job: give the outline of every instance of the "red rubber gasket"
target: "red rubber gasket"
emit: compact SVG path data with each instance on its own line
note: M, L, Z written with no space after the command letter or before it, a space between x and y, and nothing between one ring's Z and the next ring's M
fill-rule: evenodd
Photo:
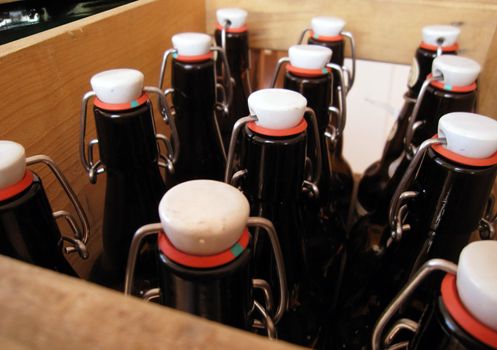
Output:
M158 236L158 244L160 251L173 261L184 266L196 268L211 268L224 265L236 259L248 246L250 239L250 235L248 229L245 229L240 238L232 247L218 254L206 256L192 255L181 251L174 247L164 232L160 232Z
M458 294L456 282L456 276L452 274L447 274L442 282L441 289L442 300L447 310L453 319L469 334L481 342L497 350L497 331L485 325L475 318L466 308L463 304Z
M420 47L427 50L436 52L438 48L438 46L429 44L424 42L420 42ZM443 47L442 48L442 52L451 52L456 51L460 48L459 47L458 43L455 43L449 46Z
M334 36L316 36L313 31L310 31L310 36L315 39L320 41L331 42L343 41L343 37L341 34Z
M448 85L443 83L439 81L433 81L429 84L442 90L444 90L456 92L469 92L474 91L477 89L477 85L475 81L471 84L466 86L460 86ZM432 78L432 74L431 73L427 75L427 79L431 79Z
M492 166L497 164L497 152L491 156L487 158L472 158L463 156L453 152L449 150L441 144L435 144L431 146L434 151L446 158L450 160L460 164L478 167L485 167ZM434 138L438 137L437 133Z
M280 130L282 129L271 129L262 127L258 125L254 122L250 122L246 125L249 129L256 133L268 136L274 136L279 137L295 135L305 131L307 127L307 121L303 118L299 124L292 128L286 129Z
M22 180L21 180L17 183L9 186L0 190L0 201L3 201L11 198L22 192L30 186L33 182L33 175L31 171L30 170L26 170L26 171Z
M97 98L94 99L94 105L99 108L106 110L113 111L120 111L135 108L142 105L146 103L149 99L148 95L144 92L138 99L131 101L127 103L115 104L105 103L103 102Z
M212 59L213 59L213 52L209 52L209 53L203 55L193 56L176 55L174 58L178 61L186 63L193 63L205 61Z
M286 66L286 70L289 72L298 76L305 77L317 77L325 75L330 73L331 69L327 68L319 69L308 69L296 67L292 65L288 64Z
M247 25L244 25L238 28L232 28L228 27L226 31L226 32L231 33L241 33L249 31ZM221 31L223 30L223 26L218 23L216 25L216 29L220 30Z

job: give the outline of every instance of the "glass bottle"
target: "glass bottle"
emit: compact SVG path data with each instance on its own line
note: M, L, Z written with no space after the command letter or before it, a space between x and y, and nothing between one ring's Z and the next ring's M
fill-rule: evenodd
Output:
M337 65L342 68L342 75L338 69L333 69L333 90L332 106L340 110L339 102L342 94L340 86L347 95L354 83L356 71L355 42L352 33L343 30L347 23L341 18L329 16L318 16L311 19L311 28L303 30L298 43L302 43L308 31L310 35L306 43L313 45L319 45L327 47L331 49L333 53L329 62ZM332 167L333 171L332 175L334 186L339 193L348 193L348 198L346 202L340 203L341 210L348 211L350 206L354 182L353 180L351 167L343 156L343 136L335 142L331 151ZM344 63L346 38L350 44L352 64L352 69L349 69ZM340 121L338 114L332 114L332 125L337 129L341 128L339 124L344 122L344 120ZM343 110L347 102L343 99Z
M215 111L219 108L228 113L232 94L231 74L224 52L220 47L211 46L211 36L201 33L181 33L172 36L172 41L174 48L167 50L164 54L161 69L159 84L162 90L165 83L164 79L168 60L171 58L171 88L165 91L166 95L172 94L172 102L173 118L176 124L181 150L178 156L174 172L168 176L167 187L170 188L184 181L195 179L203 179L222 180L225 166L225 152ZM214 51L222 59L225 67L224 74L225 78L226 104L222 105L217 102L216 65L214 58Z
M26 262L63 273L72 276L78 275L64 257L67 253L78 252L81 258L85 259L89 256L86 245L89 235L89 227L85 213L72 189L68 184L65 178L51 158L43 155L37 155L26 158L24 147L12 141L0 140L0 253ZM38 175L26 167L38 163L46 165L53 173L67 194L79 217L79 225L70 213L64 210L53 212L45 192L41 179ZM65 219L73 231L74 238L62 235L56 220Z
M359 184L356 205L356 212L360 217L371 211L377 206L381 193L385 190L388 181L395 171L398 162L394 162L401 156L404 149L404 140L410 117L424 81L431 72L433 60L440 55L456 55L458 48L457 39L460 33L460 29L454 26L442 25L430 25L422 28L423 39L415 53L408 79L408 89L404 96L404 104L401 110L385 144L381 159L370 165L365 171Z
M488 350L497 348L497 314L496 291L494 283L497 278L495 270L497 251L497 241L479 241L471 243L464 248L460 254L458 265L451 261L440 259L434 259L426 262L394 299L384 312L376 324L372 340L372 350L400 348L415 350L427 349L444 350ZM397 321L389 329L386 335L383 334L388 324L391 324L397 313L404 307L427 280L435 274L446 273L429 305L425 309L419 321L404 318ZM408 340L400 341L396 338L401 331L408 331L411 335Z
M229 115L222 115L219 119L221 132L225 149L229 148L229 144L233 127L238 118L249 114L248 106L246 102L248 97L251 92L250 76L249 35L246 23L247 15L247 11L239 8L221 8L216 11L217 24L216 29L214 34L217 46L222 47L226 55L230 70L233 86L232 100L229 106ZM220 61L217 66L217 74L222 75L222 67Z
M438 257L454 262L474 231L485 225L484 219L487 203L497 172L497 121L473 113L455 112L443 116L439 122L439 138L428 139L420 147L395 192L389 210L389 224L382 228L368 229L360 235L352 236L348 245L347 256L341 300L342 309L338 317L336 342L345 348L359 348L368 342L372 325L383 309L420 266L429 259ZM418 312L427 302L427 295L418 295L418 306L408 312Z
M240 187L250 202L252 215L259 215L272 221L277 229L282 248L287 274L289 301L287 311L278 326L279 338L292 342L310 346L315 343L322 329L321 322L330 304L331 291L334 286L328 275L330 267L328 263L333 253L333 238L318 231L311 231L305 222L303 202L303 195L318 196L317 181L320 176L321 163L318 139L313 142L318 148L317 152L306 150L308 125L304 117L308 112L311 116L313 135L319 135L317 123L314 113L310 108L306 108L307 100L300 94L291 90L279 89L264 89L252 93L248 100L249 108L253 115L239 120L235 125L230 146L225 180ZM268 241L256 233L254 237L255 241L255 274L267 280L273 287L276 283L273 258L270 258ZM306 180L305 173L306 157L310 158L315 165L313 174ZM235 152L239 152L240 168L233 175L233 161ZM236 149L239 133L241 135L238 149ZM313 159L314 152L318 157Z
M96 74L91 79L92 91L84 95L82 107L82 130L80 143L81 161L88 174L91 183L95 183L99 174L106 173L106 185L102 233L103 251L91 273L91 279L108 286L120 289L124 280L126 258L134 231L143 225L158 219L155 209L165 191L164 179L160 171L160 166L173 170L179 148L176 137L174 141L174 150L166 136L156 133L153 110L148 93L158 94L162 109L165 104L164 94L157 88L143 86L143 73L133 69L113 69ZM92 98L97 137L86 146L87 105ZM147 259L149 265L154 266L156 262L150 257L154 242L147 242L143 249L142 259ZM168 156L161 156L158 142L168 145ZM173 119L163 116L170 124L172 135L176 135ZM93 149L97 145L100 159L94 162Z
M241 329L251 330L264 324L270 338L276 338L275 322L279 321L285 309L287 297L286 290L285 269L277 235L271 222L259 217L249 217L250 210L248 201L239 190L227 184L211 180L191 180L173 187L163 197L159 205L160 223L143 226L135 234L129 255L126 282L125 293L130 295L133 291L134 272L140 241L151 235L156 235L158 240L159 280L159 290L152 290L147 293L148 298L158 297L160 304L164 305ZM253 289L263 288L265 295L272 296L271 289L267 287L267 282L253 278L253 256L254 242L248 228L255 227L268 234L277 263L280 297L280 303L275 312L272 297L266 299L263 305L253 299Z

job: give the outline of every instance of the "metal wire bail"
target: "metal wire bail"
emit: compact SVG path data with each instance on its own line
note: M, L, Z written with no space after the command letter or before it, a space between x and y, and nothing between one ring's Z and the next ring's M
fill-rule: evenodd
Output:
M383 333L385 328L392 318L403 305L421 283L434 271L441 271L453 274L457 274L457 265L449 261L441 259L431 259L424 264L412 278L402 289L387 307L379 318L374 328L372 339L372 350L378 350L383 349L382 343ZM417 325L413 320L409 325L412 329L412 326Z
M289 57L283 57L279 59L277 63L271 84L271 88L274 88L276 84L279 73L283 64L287 64L291 62L290 61Z
M81 258L87 259L89 255L86 245L89 237L90 228L86 214L81 205L76 195L70 186L66 178L51 158L45 155L36 155L26 158L26 165L40 164L41 163L47 166L51 171L59 182L74 208L77 214L82 227L79 228L71 214L65 211L60 211L53 213L54 219L63 218L66 220L73 231L74 238L63 236L62 239L68 242L72 245L63 250L68 254L77 251Z
M341 35L347 38L350 44L351 51L352 69L349 73L349 71L347 67L345 65L342 67L345 72L346 70L348 77L348 82L346 91L348 95L348 93L352 87L354 83L355 79L356 65L356 54L355 41L353 36L351 32L343 31L342 30Z

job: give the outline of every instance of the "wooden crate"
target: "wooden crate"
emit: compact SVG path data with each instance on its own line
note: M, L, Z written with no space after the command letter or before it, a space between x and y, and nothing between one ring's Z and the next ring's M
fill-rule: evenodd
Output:
M311 17L317 14L333 14L347 19L347 30L353 32L356 38L359 58L394 62L409 63L420 35L420 28L425 24L457 22L462 25L461 45L464 55L474 58L484 66L481 81L480 111L497 119L497 3L493 0L329 0L300 1L290 0L204 0L141 0L118 8L4 45L0 46L0 139L14 140L24 145L28 155L49 154L64 172L87 210L93 231L99 231L102 217L103 177L96 186L90 184L79 160L80 104L82 95L90 89L89 78L95 73L109 68L128 67L139 69L145 74L146 85L157 85L161 55L169 47L172 34L183 31L214 31L214 9L223 6L239 6L249 10L250 43L252 47L284 50L296 40L300 31L308 25ZM261 338L153 305L149 305L90 284L0 257L0 272L3 276L0 294L0 346L14 348L132 348L149 346L169 346L173 348L292 348L284 343L271 343ZM54 208L70 208L62 191L44 169L40 170ZM95 135L94 125L89 122L88 137Z

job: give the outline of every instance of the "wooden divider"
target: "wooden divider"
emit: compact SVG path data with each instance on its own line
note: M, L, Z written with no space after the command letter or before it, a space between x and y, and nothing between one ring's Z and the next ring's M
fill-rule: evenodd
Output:
M79 159L80 108L82 95L91 89L89 81L93 74L107 69L128 67L138 69L144 73L146 85L157 86L162 53L171 46L170 38L174 33L182 31L203 31L205 24L204 8L195 1L151 0L141 0L78 21L0 46L0 139L12 140L25 145L27 155L44 154L51 156L61 168L81 200L89 216L93 233L99 233L103 211L104 176L99 176L97 185L90 185ZM60 187L45 169L36 167L37 171L42 177L54 210L64 208L71 209ZM95 136L94 120L89 113L87 139ZM92 238L89 243L90 253L94 252L101 243ZM89 263L80 266L91 266L96 254L91 254ZM159 127L163 124L156 114L156 123ZM80 271L85 277L89 271ZM73 254L72 260L79 259ZM159 131L166 131L164 126Z
M205 320L171 309L142 301L134 297L126 297L116 292L79 280L0 256L0 273L2 280L0 291L0 348L19 349L114 349L118 350L131 349L253 349L289 350L301 348L282 342L269 341L265 338Z

